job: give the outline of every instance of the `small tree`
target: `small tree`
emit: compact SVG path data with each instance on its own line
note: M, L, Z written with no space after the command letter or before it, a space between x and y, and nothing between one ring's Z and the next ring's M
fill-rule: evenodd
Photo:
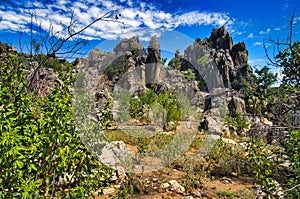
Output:
M279 41L279 38L276 42L273 38L270 38L270 40L275 46L276 51L274 52L275 56L273 59L270 55L267 48L265 44L264 47L268 59L271 65L281 68L283 77L282 82L283 85L290 85L294 86L298 88L300 87L300 42L298 41L294 41L293 38L293 28L295 25L295 12L294 12L291 18L289 26L289 35L285 42Z
M256 72L257 76L254 75L254 79L257 87L251 88L249 83L245 81L244 82L245 90L244 97L246 101L246 107L248 112L252 113L261 117L262 116L266 116L266 113L270 111L274 104L274 88L272 88L272 86L277 80L277 74L273 74L267 66L264 66L261 70L257 69Z

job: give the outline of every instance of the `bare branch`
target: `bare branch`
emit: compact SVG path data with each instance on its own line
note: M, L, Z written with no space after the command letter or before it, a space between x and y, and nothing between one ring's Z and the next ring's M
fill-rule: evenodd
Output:
M78 31L77 31L73 33L72 32L70 27L68 27L69 33L71 33L68 37L64 38L60 44L59 43L55 50L54 48L51 53L50 51L49 54L53 56L54 55L62 48L65 43L75 36L80 34L97 22L100 21L113 22L122 23L120 24L125 24L125 23L120 21L116 21L116 19L110 19L111 15L117 12L117 11L113 10L115 11L110 11L106 13L100 17L93 21L89 24ZM120 15L118 14L117 14L118 16Z
M48 57L53 57L57 54L63 55L68 54L74 55L75 54L84 47L88 43L82 39L71 41L75 43L67 46L67 42L79 35L86 30L96 23L100 21L110 22L114 22L119 23L125 25L125 23L117 20L121 16L118 11L114 10L108 12L94 20L90 23L84 27L77 31L73 29L76 23L74 11L71 11L71 15L70 22L66 27L66 31L67 35L66 37L61 36L62 31L56 31L55 33L52 23L50 23L46 36L43 36L41 27L40 26L41 41L42 41L47 53L47 57L40 61L39 65L35 68L31 79L29 83L29 88L31 87L35 76L36 76L38 70L44 63ZM59 52L64 49L66 49L65 51ZM31 30L32 32L32 25Z

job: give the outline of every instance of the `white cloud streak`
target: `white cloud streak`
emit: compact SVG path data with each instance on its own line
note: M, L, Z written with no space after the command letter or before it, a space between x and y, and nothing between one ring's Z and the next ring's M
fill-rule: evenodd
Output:
M57 0L50 5L45 6L37 1L31 1L29 8L8 8L0 7L0 16L2 16L2 20L0 22L0 29L2 30L19 31L21 26L27 33L31 18L29 12L35 12L38 20L44 30L48 30L50 24L52 24L56 31L62 31L64 25L66 26L70 21L70 14L72 9L76 15L77 29L84 27L97 18L101 16L110 10L119 10L122 16L120 20L126 24L125 26L120 23L99 21L83 33L81 37L89 40L94 39L105 39L126 38L139 35L141 40L149 38L149 32L160 34L156 30L161 31L167 29L173 29L179 26L204 25L220 26L225 25L232 25L234 21L227 13L213 12L205 12L193 11L175 15L161 10L158 10L151 5L141 2L137 4L133 4L132 0L118 0L123 4L118 4L117 2L110 0L87 0L89 1L81 0L72 1L68 0Z
M248 37L246 38L253 39L254 38L254 34L253 33L249 33Z
M255 47L259 46L259 47L263 46L263 42L257 42L253 43L254 48Z
M260 31L259 34L262 35L268 34L272 31L271 30L269 27L268 29L264 31Z

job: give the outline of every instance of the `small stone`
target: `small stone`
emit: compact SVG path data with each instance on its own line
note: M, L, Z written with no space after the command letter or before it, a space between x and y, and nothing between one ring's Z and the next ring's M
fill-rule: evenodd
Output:
M186 196L181 199L194 199L194 197L192 196Z
M193 191L192 194L197 197L201 197L201 193L198 191Z
M106 195L113 194L115 192L115 188L111 187L107 187L109 188L104 188L103 190L103 194Z
M232 183L230 178L224 177L219 181L222 183L227 184Z
M166 183L161 184L161 188L164 189L166 189L170 187L170 185L167 181Z
M108 179L113 182L117 180L118 178L116 174L113 175Z
M123 167L118 167L117 174L118 178L122 180L125 179L126 175L126 173Z
M114 188L119 189L120 189L121 185L120 184L116 184L115 186L114 184Z
M157 178L153 178L152 181L153 182L158 182L158 179Z
M171 180L168 182L171 186L171 190L177 191L176 192L176 193L181 194L185 192L185 188L179 184L176 180Z

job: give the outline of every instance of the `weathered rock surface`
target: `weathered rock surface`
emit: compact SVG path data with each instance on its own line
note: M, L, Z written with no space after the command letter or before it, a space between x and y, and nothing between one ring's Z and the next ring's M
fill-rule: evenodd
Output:
M222 87L232 88L238 91L243 88L242 79L243 79L252 84L253 84L252 73L252 69L248 63L248 51L244 42L240 42L234 45L233 44L232 38L224 26L213 30L210 37L203 40L202 43L200 39L196 39L193 45L190 46L186 49L183 57L194 66L192 68L188 63L182 62L182 67L186 69L189 68L193 69L196 68L196 69L204 79L208 86L210 92L213 88Z
M148 53L146 60L145 76L146 80L145 79L146 84L151 84L153 83L158 84L163 82L165 73L163 64L161 62L161 51L160 46L158 40L158 38L155 34L151 39L149 43L149 45L147 49Z
M122 141L116 141L108 143L102 148L101 155L100 153L97 157L103 164L121 172L125 170L122 164L129 156L129 152L126 147L125 143Z
M227 31L224 25L220 28L214 28L209 39L209 42L211 42L213 47L214 48L218 50L219 49L224 49L224 50L228 49L230 50L232 48L233 42L232 38L228 32Z
M196 39L194 43L186 48L182 56L178 49L175 53L175 57L170 63L168 68L164 67L161 61L161 50L157 35L152 37L147 48L147 52L144 51L144 47L140 44L138 38L124 39L113 49L115 50L111 53L102 52L97 48L92 51L84 63L82 67L88 75L91 83L90 88L99 86L99 81L107 87L101 89L101 95L108 96L107 91L111 89L117 92L124 90L129 91L132 96L138 93L145 91L151 85L156 84L158 88L163 90L180 91L190 100L191 105L212 115L216 115L223 118L226 113L234 117L237 112L245 113L245 104L239 93L243 88L242 79L252 83L252 69L248 63L248 52L244 42L233 44L232 38L224 26L213 30L209 38L202 40ZM194 79L188 79L187 76L191 70L194 75ZM220 135L224 129L215 129L217 135ZM174 62L179 61L180 67L174 66ZM106 81L101 75L107 76Z
M144 54L144 48L140 43L138 38L134 37L133 37L129 39L124 39L119 43L118 43L114 49L114 54L117 54L115 55L120 56L124 54L129 51L130 52L134 53L135 55L136 56Z

